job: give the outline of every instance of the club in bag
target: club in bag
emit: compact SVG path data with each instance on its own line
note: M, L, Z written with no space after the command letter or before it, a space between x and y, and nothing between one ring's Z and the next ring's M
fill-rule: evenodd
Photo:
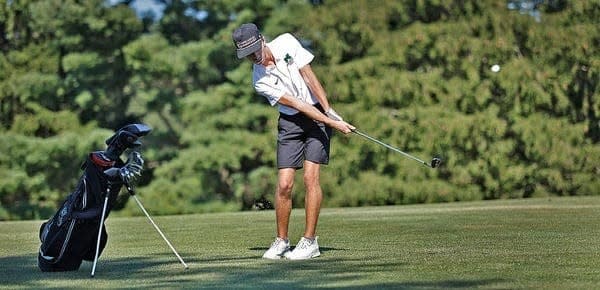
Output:
M392 146L378 140L366 134L361 132L356 129L355 128L352 132L369 140L385 147L398 153L402 154L402 155L418 162L428 167L432 168L436 168L440 166L442 162L442 159L437 157L432 158L431 162L429 163L426 162L416 157L402 151Z

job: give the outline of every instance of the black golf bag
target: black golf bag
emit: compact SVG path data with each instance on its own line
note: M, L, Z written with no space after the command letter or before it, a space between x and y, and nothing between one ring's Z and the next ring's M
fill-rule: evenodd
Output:
M123 185L129 186L140 175L143 164L143 160L138 152L132 151L126 163L121 160L120 156L126 149L135 148L141 145L139 138L149 133L151 129L147 126L142 124L132 124L122 128L106 141L108 148L104 151L90 152L82 166L83 172L75 189L66 199L52 218L41 225L39 236L41 244L38 255L38 266L43 271L71 271L78 270L83 260L93 261L95 257L98 238L99 227L102 226L99 248L99 255L106 245L108 237L103 221L107 218L117 199L119 193ZM106 206L105 219L101 221L104 206Z

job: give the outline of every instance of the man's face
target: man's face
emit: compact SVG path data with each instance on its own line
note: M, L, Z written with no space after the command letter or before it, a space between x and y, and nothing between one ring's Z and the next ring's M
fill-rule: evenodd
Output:
M264 43L265 42L261 41L261 48L253 53L247 56L246 58L247 58L256 64L261 64L264 59Z

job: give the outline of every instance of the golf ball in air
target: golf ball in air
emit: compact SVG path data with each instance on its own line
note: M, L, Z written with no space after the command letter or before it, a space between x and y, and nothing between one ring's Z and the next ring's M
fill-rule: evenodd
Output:
M500 70L500 66L498 64L494 64L491 68L491 71L494 72L499 72Z

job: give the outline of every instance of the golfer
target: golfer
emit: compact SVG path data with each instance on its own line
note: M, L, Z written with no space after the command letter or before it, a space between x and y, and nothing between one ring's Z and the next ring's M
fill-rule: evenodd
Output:
M303 48L297 39L287 32L267 43L255 24L248 23L242 25L233 32L233 39L239 59L246 58L253 62L253 84L255 91L265 97L273 107L277 103L279 110L277 150L278 180L275 198L277 237L268 250L264 253L263 258L270 259L279 259L283 257L294 260L309 259L320 255L316 233L316 229L322 198L322 192L319 179L321 164L328 164L329 158L330 139L334 128L346 134L351 132L356 128L346 122L331 108L325 91L311 68L310 63L314 57L310 52ZM305 202L306 217L304 234L294 249L290 252L290 243L288 237L288 227L292 204L291 194L296 170L304 168L304 181L306 189Z

